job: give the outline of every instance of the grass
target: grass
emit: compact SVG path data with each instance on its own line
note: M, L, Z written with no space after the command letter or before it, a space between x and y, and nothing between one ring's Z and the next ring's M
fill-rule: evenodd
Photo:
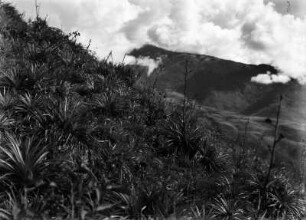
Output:
M66 35L59 29L49 27L45 20L38 17L32 21L25 22L20 14L9 4L1 2L0 7L0 56L0 218L7 219L163 219L167 218L224 219L284 218L289 219L301 219L305 213L303 196L299 187L301 182L298 178L287 175L290 171L284 166L271 166L268 185L265 181L269 168L268 162L257 154L249 142L229 142L218 128L199 116L204 114L185 97L183 103L168 102L162 93L151 87L147 87L139 82L139 76L131 67L97 59L89 49L77 43L78 32Z

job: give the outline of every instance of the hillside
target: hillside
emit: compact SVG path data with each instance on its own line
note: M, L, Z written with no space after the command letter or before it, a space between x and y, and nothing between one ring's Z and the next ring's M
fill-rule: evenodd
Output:
M184 89L184 77L186 66L186 61L188 59L187 96L203 106L209 107L221 112L227 111L244 116L275 117L276 108L281 94L284 98L282 105L282 119L294 122L302 125L306 123L306 117L305 113L306 100L304 95L305 87L293 80L286 84L276 83L268 85L252 82L251 78L261 73L271 72L273 74L277 74L277 70L273 67L265 64L257 65L244 64L205 55L169 51L150 45L145 45L139 49L135 49L129 53L136 57L149 57L153 59L161 58L163 64L149 76L143 75L143 81L147 81L152 84L154 83L158 89L167 93L169 98L181 97L177 94L182 94Z
M277 71L274 67L267 65L251 65L225 60L210 56L204 55L169 51L150 45L146 45L141 48L133 50L130 54L136 57L149 57L153 59L162 58L162 68L150 75L149 80L154 81L158 77L156 85L158 89L166 90L165 89L181 93L183 94L185 66L186 60L188 60L187 95L191 98L206 106L214 107L220 110L225 110L248 115L255 114L261 114L261 110L274 103L278 98L279 94L283 94L292 93L300 88L299 84L294 81L287 84L279 84L267 85L251 82L251 78L261 73L265 73L268 71L277 75Z
M292 81L286 84L276 84L266 85L253 82L250 79L258 74L269 72L277 74L277 70L272 66L263 64L259 65L251 65L225 60L210 56L204 55L170 51L150 45L146 45L138 49L133 50L130 54L136 57L149 57L153 59L161 58L162 62L161 66L157 69L148 77L145 73L141 80L150 84L155 84L156 88L162 91L166 92L169 100L181 100L184 89L184 80L186 69L186 60L188 60L188 74L186 83L187 87L186 93L188 97L196 101L203 111L207 113L208 117L215 122L225 135L232 140L235 140L245 133L246 123L248 130L248 137L250 141L255 142L261 141L263 145L268 145L273 137L273 126L265 123L266 118L275 119L280 95L283 96L280 121L280 132L285 133L287 138L280 145L280 161L290 161L294 163L298 166L299 162L300 153L304 148L304 140L306 136L305 126L306 122L305 105L306 107L305 88L296 81Z
M299 219L304 216L303 170L295 164L283 164L273 160L274 150L270 150L264 157L257 152L259 148L246 140L229 141L213 122L208 119L214 115L193 106L187 99L176 103L169 102L160 91L141 83L137 71L131 67L99 60L88 49L77 42L78 32L66 34L59 29L48 26L47 22L39 17L26 23L13 6L0 1L0 219L163 219L170 217L182 219L229 219L236 215L240 219L271 218ZM178 92L181 87L178 81ZM236 86L241 83L237 79Z

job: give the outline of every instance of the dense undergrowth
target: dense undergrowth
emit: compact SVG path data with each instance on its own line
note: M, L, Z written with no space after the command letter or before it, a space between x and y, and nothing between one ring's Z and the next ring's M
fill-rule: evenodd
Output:
M259 158L248 143L228 143L222 140L221 134L198 119L198 112L191 104L183 105L176 105L165 102L164 96L153 88L138 84L136 71L123 64L113 64L104 60L100 61L86 48L77 43L77 32L67 35L58 29L49 27L44 19L38 18L33 21L25 22L12 6L0 1L0 219L108 219L123 219L166 218L170 216L179 218L208 219L299 219L303 216L304 204L298 179L290 179L286 169L279 167L272 167L271 174L267 175L269 164Z

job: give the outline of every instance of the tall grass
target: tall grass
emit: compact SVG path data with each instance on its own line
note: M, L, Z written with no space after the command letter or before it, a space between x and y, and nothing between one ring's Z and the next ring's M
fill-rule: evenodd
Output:
M186 64L184 103L176 104L166 102L163 93L150 86L140 85L139 76L133 69L122 64L114 64L104 60L98 60L88 49L77 43L78 31L67 35L60 30L48 26L47 22L39 17L32 21L24 22L21 15L9 4L0 2L0 34L1 38L0 51L1 55L0 66L0 219L135 219L179 217L186 217L202 219L238 219L275 218L301 219L304 214L304 200L295 184L285 175L282 169L267 166L267 162L251 151L238 157L235 152L244 152L238 143L227 143L215 127L204 124L199 118L200 110L190 103L188 97L188 76L190 67ZM230 145L237 150L231 151ZM244 147L249 144L245 140Z

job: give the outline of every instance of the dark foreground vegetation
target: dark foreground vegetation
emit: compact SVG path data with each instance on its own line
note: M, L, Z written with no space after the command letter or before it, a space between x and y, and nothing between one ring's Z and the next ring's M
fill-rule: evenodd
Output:
M60 30L48 26L45 20L38 17L33 21L25 22L12 6L0 2L0 219L162 219L170 217L175 218L235 220L244 219L301 219L305 211L299 172L294 175L286 167L275 166L273 158L266 162L256 155L255 147L250 144L243 138L235 143L226 142L218 131L207 125L194 106L185 99L183 104L177 105L165 102L163 95L150 86L145 86L138 83L137 72L123 64L113 64L106 61L100 61L87 49L76 42L77 32L67 35ZM275 140L271 145L270 152L273 157L275 145L283 138L276 133ZM276 123L273 119L267 123Z

